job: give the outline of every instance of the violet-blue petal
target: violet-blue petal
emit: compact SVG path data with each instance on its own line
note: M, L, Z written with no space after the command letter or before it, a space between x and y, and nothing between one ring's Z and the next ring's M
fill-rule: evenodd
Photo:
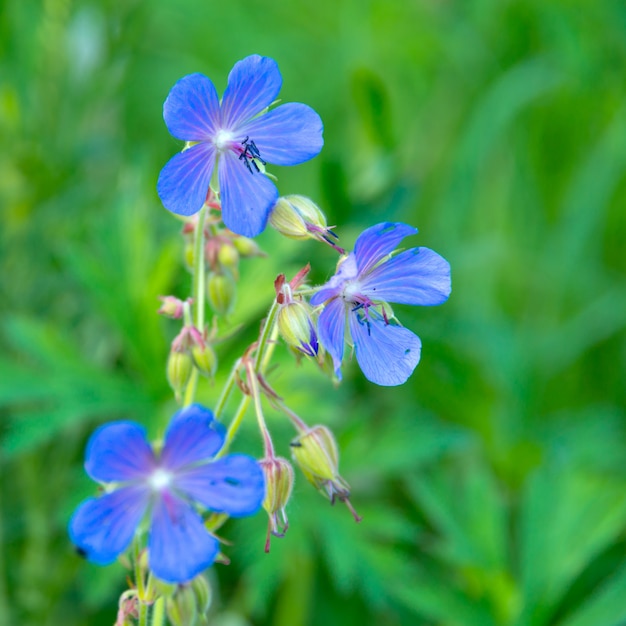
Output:
M355 244L354 253L356 257L356 263L361 276L373 267L382 259L393 251L404 238L410 235L416 234L419 231L415 228L403 223L397 223L385 222L373 226L365 230L358 238Z
M323 147L323 124L321 118L311 107L300 103L288 103L271 110L267 113L250 121L241 130L241 134L249 136L258 149L262 159L269 163L281 166L289 166L302 163L316 156Z
M221 155L218 169L219 175L220 192L222 204L222 219L227 228L240 235L251 237L255 237L265 229L270 210L277 199L278 192L273 182L261 172L255 170L252 164L253 173L248 170L243 160L238 159L234 154L229 151Z
M125 482L140 479L151 472L155 463L153 452L147 441L145 428L137 423L128 421L120 421L106 424L100 427L92 434L87 445L85 467L87 473L94 480L101 482Z
M270 105L276 98L282 86L282 78L277 64L273 59L256 55L251 55L241 60L235 64L228 77L228 84L222 99L222 127L235 131L244 123Z
M223 512L235 517L250 515L259 510L265 495L264 473L253 457L241 454L231 454L210 463L187 469L176 476L175 485L177 490L211 510L218 512Z
M181 78L172 88L163 106L163 112L164 120L169 131L175 138L187 141L205 141L210 139L219 128L220 118L220 108L218 95L212 81L207 77L199 73L195 73Z
M361 293L371 299L395 303L427 306L440 304L447 300L451 291L450 270L449 264L442 256L427 248L422 247L406 250L379 265L360 281Z
M149 499L149 492L145 487L124 487L100 497L87 500L80 505L69 522L69 535L71 540L84 554L87 559L97 564L104 565L111 563L128 547L140 522L146 511Z
M313 357L317 356L319 347L318 342L317 335L314 324L309 320L309 338L308 342L301 342L299 349L303 353L308 356Z
M219 550L218 540L208 533L199 514L185 501L168 492L163 494L155 503L152 514L152 522L148 544L150 568L156 577L169 583L182 583L190 580L199 574L213 563Z
M339 295L339 290L335 287L328 287L322 286L310 299L310 303L314 306L321 304L330 299Z
M215 162L215 147L208 143L199 143L175 155L168 162L161 171L157 183L157 192L165 208L178 215L190 216L200 211L205 202Z
M421 342L419 338L409 330L393 323L386 323L380 315L370 309L368 319L362 311L349 315L349 322L350 330L354 343L357 361L366 378L376 384L383 386L394 386L402 384L408 379L420 360Z
M160 465L168 470L175 471L188 465L212 458L222 446L224 441L224 427L214 419L213 413L208 409L196 403L186 408L179 410L173 417L166 432L160 461Z
M325 307L318 319L318 330L319 340L332 357L336 376L341 377L340 367L343 358L346 309L343 301L340 297L330 301Z
M352 280L357 277L358 271L354 253L350 253L349 255L341 260L334 276L313 295L310 300L311 304L315 306L321 304L330 298L339 295L343 289L347 281Z

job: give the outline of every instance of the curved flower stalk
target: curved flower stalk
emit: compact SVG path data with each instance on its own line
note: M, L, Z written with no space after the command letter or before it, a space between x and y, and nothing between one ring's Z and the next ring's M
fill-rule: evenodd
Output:
M216 166L224 225L237 234L254 237L264 230L270 210L278 196L277 188L265 174L266 163L284 166L300 164L316 156L323 146L323 125L317 113L309 106L299 103L287 103L267 111L278 95L282 84L282 78L275 60L253 54L236 63L228 77L228 84L221 103L211 79L198 73L185 76L174 85L165 102L163 112L165 122L172 136L187 142L186 148L170 160L161 171L157 186L158 193L165 207L173 213L188 216L197 213L205 202Z
M444 258L428 248L412 248L392 256L391 254L404 237L418 233L417 229L405 224L385 222L368 228L357 239L354 251L340 260L336 274L311 297L311 305L325 304L318 321L319 339L332 357L336 375L341 376L340 368L343 359L346 319L358 362L367 379L379 385L392 386L404 384L420 360L421 342L419 337L390 317L384 303L393 303L428 306L441 304L448 298L451 288L449 264Z
M224 444L223 428L214 419L210 410L196 404L174 414L166 433L162 450L158 453L147 442L145 429L137 423L127 421L113 422L100 427L92 436L87 447L85 468L91 478L106 485L106 494L87 500L78 507L69 524L70 538L89 560L102 565L111 563L128 548L144 518L149 517L149 566L154 575L164 581L182 583L190 580L214 562L219 550L218 540L207 532L197 508L201 507L239 517L253 514L260 509L265 495L263 471L254 459L246 455L232 454L211 460Z

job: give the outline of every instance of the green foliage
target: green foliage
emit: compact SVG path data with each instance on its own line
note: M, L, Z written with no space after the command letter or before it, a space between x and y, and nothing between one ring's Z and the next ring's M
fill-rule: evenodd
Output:
M384 219L409 221L421 229L413 244L431 247L451 260L454 292L445 306L421 310L398 307L397 316L423 340L422 364L402 389L380 389L366 383L355 365L345 367L345 380L337 390L307 362L296 368L282 348L270 382L308 422L328 424L339 437L342 475L353 485L352 502L365 520L357 526L343 504L332 507L299 476L289 512L290 531L264 556L264 516L225 525L232 565L213 567L214 624L443 626L617 626L626 622L626 471L626 330L626 226L621 199L626 191L626 11L621 2L377 0L305 3L227 2L8 0L0 12L0 204L3 220L0 236L0 501L0 625L112 624L126 572L121 565L98 569L74 555L64 530L72 510L93 489L81 468L85 439L97 424L120 417L143 421L156 436L175 407L165 376L165 359L175 327L156 316L157 295L188 292L178 223L161 208L154 187L160 166L180 147L162 124L161 105L172 83L185 73L204 72L223 90L231 64L253 51L275 57L284 76L283 100L310 103L324 119L326 144L320 158L297 168L276 168L282 193L304 193L320 203L348 249L362 228ZM251 326L217 348L221 369L214 387L202 386L202 400L213 404L232 361L254 336L279 271L291 276L309 260L318 283L330 275L336 255L314 243L290 242L269 231L257 240L272 256L244 262L233 322ZM288 456L291 432L277 413L267 413L282 455ZM260 446L251 423L236 444L256 454Z

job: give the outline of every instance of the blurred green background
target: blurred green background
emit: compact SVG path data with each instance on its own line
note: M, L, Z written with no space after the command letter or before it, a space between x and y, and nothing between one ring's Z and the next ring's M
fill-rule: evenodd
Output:
M213 567L213 625L609 626L626 623L626 217L626 5L618 0L325 0L316 2L4 0L0 6L0 303L0 501L0 625L112 625L126 573L120 565L100 569L76 557L65 533L73 507L94 491L82 468L84 442L95 426L110 419L138 419L156 432L175 409L163 368L176 324L156 316L159 294L186 295L190 282L182 264L180 224L162 208L154 189L159 169L180 148L162 122L162 102L178 77L196 71L208 74L222 93L232 63L253 52L275 57L284 76L283 101L306 101L325 121L325 146L318 159L296 168L274 168L282 193L305 193L319 202L349 249L362 229L381 220L405 220L421 229L412 244L429 246L448 258L453 268L453 292L448 304L428 309L396 307L399 319L423 338L422 362L406 386L380 389L366 382L355 363L344 367L345 381L337 390L307 362L297 369L280 348L272 384L308 422L329 424L341 442L341 473L353 486L353 503L365 520L357 526L343 506L330 507L300 476L289 508L290 532L263 554L266 516L227 524L223 531L232 565ZM314 280L322 283L333 271L335 255L318 244L287 241L268 231L257 240L272 256L242 263L241 290L232 322L248 324L246 331L218 348L224 372L253 336L272 296L272 281L278 272L292 273L311 260ZM267 412L282 455L288 456L289 427L278 414ZM262 453L252 426L238 439L237 449ZM219 394L219 383L202 387L201 399L210 405Z

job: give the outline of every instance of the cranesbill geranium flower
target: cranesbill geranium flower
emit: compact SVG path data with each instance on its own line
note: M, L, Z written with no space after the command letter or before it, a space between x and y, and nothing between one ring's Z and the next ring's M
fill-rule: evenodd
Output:
M199 405L193 405L177 412L170 423L160 452L155 451L147 442L145 428L131 421L112 422L101 427L92 435L87 447L85 468L90 477L105 485L105 495L82 502L69 523L70 538L89 560L99 564L109 564L127 549L143 520L148 519L149 567L157 577L167 582L186 582L213 563L219 549L218 540L207 532L198 509L202 507L236 517L253 514L261 507L265 492L263 471L255 460L247 455L231 454L216 460L211 460L224 444L223 428L213 418L211 411Z
M158 193L165 207L174 213L187 216L197 213L204 204L215 167L217 168L223 220L226 226L237 234L252 237L257 235L265 228L269 212L278 196L276 186L265 174L265 164L294 165L307 161L319 153L323 144L323 125L317 113L308 106L300 103L288 103L267 111L278 95L282 84L282 78L275 61L271 58L252 55L236 63L228 77L228 84L221 103L211 79L198 73L185 76L174 85L165 102L163 112L166 125L173 136L187 142L186 149L172 158L161 171L157 186Z
M450 267L445 259L428 248L412 248L394 255L390 254L404 237L418 233L416 229L406 224L385 222L367 229L357 239L354 251L340 261L337 272L311 299L313 305L325 304L318 321L319 338L332 357L336 373L339 377L343 356L346 318L359 365L367 378L378 385L391 386L404 384L420 360L421 341L414 333L403 327L392 317L385 303L394 303L414 305L437 305L445 301L450 293Z

